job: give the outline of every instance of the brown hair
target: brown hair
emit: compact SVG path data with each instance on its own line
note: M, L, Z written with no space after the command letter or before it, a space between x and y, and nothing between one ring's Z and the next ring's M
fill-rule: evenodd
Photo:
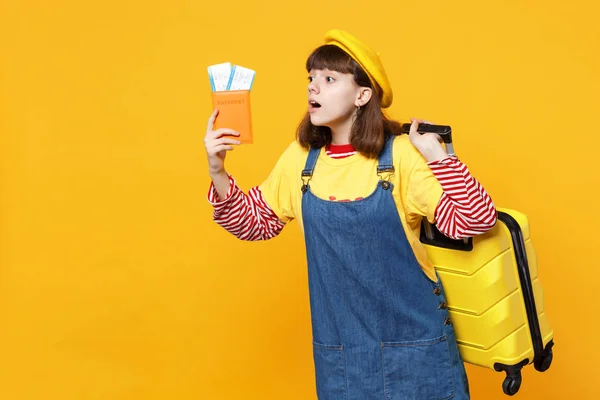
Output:
M360 108L351 128L350 143L358 152L370 158L376 158L382 149L385 141L385 134L399 135L403 133L400 122L388 119L380 106L381 102L382 90L376 83L372 83L368 76L358 63L339 47L332 45L323 45L314 50L308 58L306 64L306 69L309 73L312 69L327 69L341 73L352 73L357 85L370 88L375 92L367 104ZM308 111L297 128L297 140L304 148L321 147L331 143L332 138L330 128L322 126L316 126L311 123Z

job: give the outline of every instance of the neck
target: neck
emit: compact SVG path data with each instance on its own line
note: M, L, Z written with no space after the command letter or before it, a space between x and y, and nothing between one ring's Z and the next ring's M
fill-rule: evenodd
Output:
M353 118L350 118L345 121L331 126L330 127L332 138L332 145L342 145L350 143L350 137Z

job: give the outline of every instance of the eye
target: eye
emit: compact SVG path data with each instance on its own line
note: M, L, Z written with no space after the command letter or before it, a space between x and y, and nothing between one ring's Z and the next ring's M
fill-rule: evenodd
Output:
M325 79L328 80L326 81L330 83L335 81L335 79L333 77L329 76Z
M309 82L312 82L314 78L313 76L308 76L308 78L307 78Z

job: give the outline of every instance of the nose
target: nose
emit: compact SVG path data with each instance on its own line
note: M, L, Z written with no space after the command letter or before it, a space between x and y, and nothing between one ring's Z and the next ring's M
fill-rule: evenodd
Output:
M318 86L315 81L314 78L308 85L308 92L311 93L318 93L319 91Z

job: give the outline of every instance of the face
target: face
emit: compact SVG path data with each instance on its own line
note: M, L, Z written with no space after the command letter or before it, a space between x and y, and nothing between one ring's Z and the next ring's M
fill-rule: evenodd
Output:
M352 117L356 111L357 106L360 105L362 88L357 85L352 74L345 74L325 69L323 70L312 70L309 72L308 97L308 111L310 115L311 123L316 126L326 126L333 128L338 125L346 124Z

